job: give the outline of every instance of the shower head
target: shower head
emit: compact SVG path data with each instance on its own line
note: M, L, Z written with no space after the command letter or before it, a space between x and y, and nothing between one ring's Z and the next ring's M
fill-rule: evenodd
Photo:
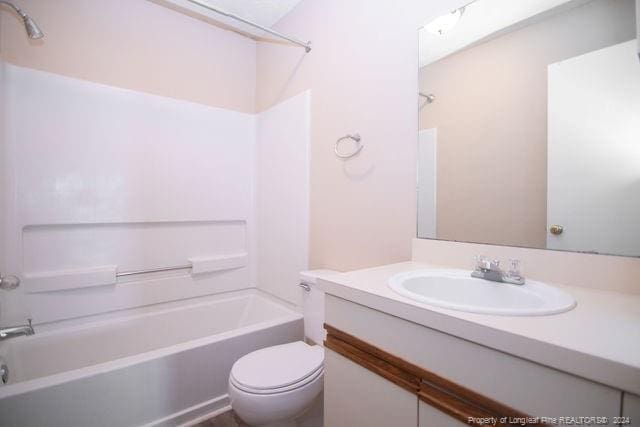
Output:
M419 96L423 97L426 99L426 103L429 104L434 102L435 100L435 95L430 93L431 94L427 94L420 92L419 91Z
M44 34L36 23L32 18L27 15L24 15L23 19L26 31L30 39L40 39L44 37Z
M44 34L34 20L19 8L13 4L7 1L0 0L0 5L5 5L13 9L22 19L28 36L32 39L40 39L44 37Z

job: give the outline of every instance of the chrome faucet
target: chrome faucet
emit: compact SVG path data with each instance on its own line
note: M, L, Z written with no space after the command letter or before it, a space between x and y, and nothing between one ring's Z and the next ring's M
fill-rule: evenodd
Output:
M520 261L516 259L510 259L510 269L506 272L500 268L500 260L495 260L491 261L485 256L481 255L476 257L476 265L474 270L471 274L472 277L491 281L507 283L517 285L522 285L525 283L525 279L520 272Z
M15 327L0 328L0 341L2 341L14 337L19 336L23 336L34 335L35 332L32 326L32 319L29 317L27 325L13 326Z

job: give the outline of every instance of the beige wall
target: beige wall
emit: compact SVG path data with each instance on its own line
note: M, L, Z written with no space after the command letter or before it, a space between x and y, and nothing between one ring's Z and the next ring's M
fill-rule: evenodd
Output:
M415 0L396 1L338 0L304 0L275 27L313 43L313 51L305 56L303 50L262 43L258 45L258 109L262 110L308 88L312 89L311 120L311 266L346 270L410 259L411 241L416 232L416 159L418 123L416 105L418 59L417 28L428 20L464 2L447 1L431 2ZM332 154L336 138L352 132L360 132L365 147L358 158L347 162L340 161Z
M255 57L256 43L250 39L190 17L146 0L16 0L16 4L29 13L40 25L46 36L43 41L29 41L19 18L4 8L0 14L0 48L3 60L18 65L68 76L243 112L255 112Z
M438 99L420 110L420 129L438 127L437 212L437 237L443 239L469 241L544 248L546 244L547 80L547 66L552 63L635 38L634 0L598 0L440 60L419 70L421 91L435 94Z

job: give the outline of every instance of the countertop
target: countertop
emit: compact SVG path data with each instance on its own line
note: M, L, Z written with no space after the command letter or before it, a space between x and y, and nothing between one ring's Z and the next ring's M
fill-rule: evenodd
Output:
M417 262L406 262L333 275L318 279L318 287L327 293L463 339L622 390L640 395L640 295L566 286L550 283L570 293L577 301L577 306L568 312L546 316L503 316L469 313L451 310L420 303L396 294L388 285L389 278L396 273L419 269L437 269L443 267Z

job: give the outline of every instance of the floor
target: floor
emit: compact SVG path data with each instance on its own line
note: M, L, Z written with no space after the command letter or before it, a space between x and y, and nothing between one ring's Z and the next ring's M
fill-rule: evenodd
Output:
M248 427L248 425L244 423L237 417L233 411L228 411L213 418L202 422L198 424L192 427Z

